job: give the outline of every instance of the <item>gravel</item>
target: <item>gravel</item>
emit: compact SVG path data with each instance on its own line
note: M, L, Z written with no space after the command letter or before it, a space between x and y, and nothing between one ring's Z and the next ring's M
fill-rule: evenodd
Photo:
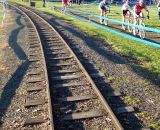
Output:
M3 46L0 50L0 60L1 60L0 64L3 65L3 70L1 67L0 72L0 102L0 129L4 129L10 130L14 129L18 130L21 129L24 119L25 110L23 106L24 102L24 98L26 94L24 81L25 79L25 74L28 67L28 62L26 61L27 57L26 55L27 53L27 44L26 29L24 21L21 19L20 15L16 13L12 10L8 10L8 11L5 18L5 23L3 27L0 29L5 30L0 34L3 38L0 42Z
M160 81L151 77L148 76L148 72L139 66L138 62L126 56L123 56L113 51L112 46L111 46L104 42L103 40L92 37L83 32L77 27L69 23L57 19L53 16L51 15L47 15L46 13L42 15L47 17L53 25L55 28L62 36L67 42L70 45L75 45L91 63L92 63L101 71L105 74L105 79L110 80L110 84L113 89L114 90L119 91L126 95L126 96L122 97L123 102L127 105L131 105L136 109L136 113L135 116L140 120L142 127L149 127L150 124L158 122L160 119L160 100L159 91Z

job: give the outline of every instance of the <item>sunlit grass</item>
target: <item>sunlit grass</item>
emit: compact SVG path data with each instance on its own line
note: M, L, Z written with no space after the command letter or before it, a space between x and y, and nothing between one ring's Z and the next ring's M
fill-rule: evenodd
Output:
M148 70L150 73L149 72L150 78L152 75L152 78L160 78L160 50L156 48L149 46L145 45L142 43L141 43L128 39L125 38L100 29L88 23L83 22L75 19L68 16L52 10L52 6L57 6L61 7L61 2L48 2L47 4L48 8L43 8L42 6L42 2L38 1L36 1L36 7L37 9L42 11L47 12L54 15L58 19L71 23L77 26L84 32L88 35L96 37L100 39L103 39L107 44L111 44L113 46L114 50L122 54L133 58L138 60L141 64L137 66L139 66ZM88 5L91 7L87 7L87 5L73 5L72 8L74 8L89 12L96 14L99 14L98 5ZM111 8L111 12L109 16L111 18L112 18L120 20L121 19L120 12L121 6L114 6ZM147 27L148 26L156 28L159 24L157 21L157 14L156 12L151 14L151 20L146 20ZM156 11L156 7L151 7L151 13L154 9L154 11ZM22 1L14 0L9 0L12 1L16 1L20 3L22 3ZM28 4L24 2L23 2L23 4Z

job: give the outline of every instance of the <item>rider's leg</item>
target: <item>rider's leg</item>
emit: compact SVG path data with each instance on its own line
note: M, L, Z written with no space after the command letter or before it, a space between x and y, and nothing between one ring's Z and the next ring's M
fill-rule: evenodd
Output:
M134 23L136 26L138 22L138 18L135 13L134 18ZM136 35L137 34L136 27L133 27L133 35Z
M64 2L62 0L62 8L64 8Z
M106 17L106 8L103 13L104 13L104 17ZM104 19L104 24L107 25L106 19L105 21Z
M142 12L139 14L141 19L140 22L142 23L144 19L144 14Z
M126 15L122 14L122 22L125 22L125 16ZM122 25L122 29L125 30L125 27L123 23Z
M103 10L101 8L100 15L102 18L103 16ZM100 18L100 23L103 24L103 20L104 19Z

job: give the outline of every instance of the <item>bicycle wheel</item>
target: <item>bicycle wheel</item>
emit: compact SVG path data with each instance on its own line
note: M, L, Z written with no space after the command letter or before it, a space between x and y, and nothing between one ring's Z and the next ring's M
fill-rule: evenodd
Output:
M108 26L106 25L108 25L108 20L104 20L104 25ZM105 17L108 18L107 13Z
M141 39L144 39L146 35L146 31L142 28L139 28L139 35ZM140 25L141 27L145 27L145 25L141 20Z
M133 27L133 35L136 36L137 35L139 30L138 29L137 27ZM137 25L137 24L136 23L136 25Z
M122 24L122 30L126 30L126 25ZM127 22L128 21L126 17L124 18L124 22Z
M132 19L130 18L129 17L127 23L128 23L128 30L131 34L132 30L132 26L129 26L131 23L132 25Z

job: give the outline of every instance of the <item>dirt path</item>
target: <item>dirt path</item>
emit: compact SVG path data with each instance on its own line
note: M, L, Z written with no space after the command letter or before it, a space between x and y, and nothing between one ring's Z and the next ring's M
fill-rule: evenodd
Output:
M25 109L22 107L25 101L24 102L25 90L25 85L22 80L25 80L25 74L27 70L28 65L27 56L27 49L26 51L27 45L27 38L25 24L20 15L16 13L16 12L12 10L8 10L5 17L4 21L4 25L0 28L0 129L7 130L14 130L14 129L18 130L22 128L22 126L24 118Z

